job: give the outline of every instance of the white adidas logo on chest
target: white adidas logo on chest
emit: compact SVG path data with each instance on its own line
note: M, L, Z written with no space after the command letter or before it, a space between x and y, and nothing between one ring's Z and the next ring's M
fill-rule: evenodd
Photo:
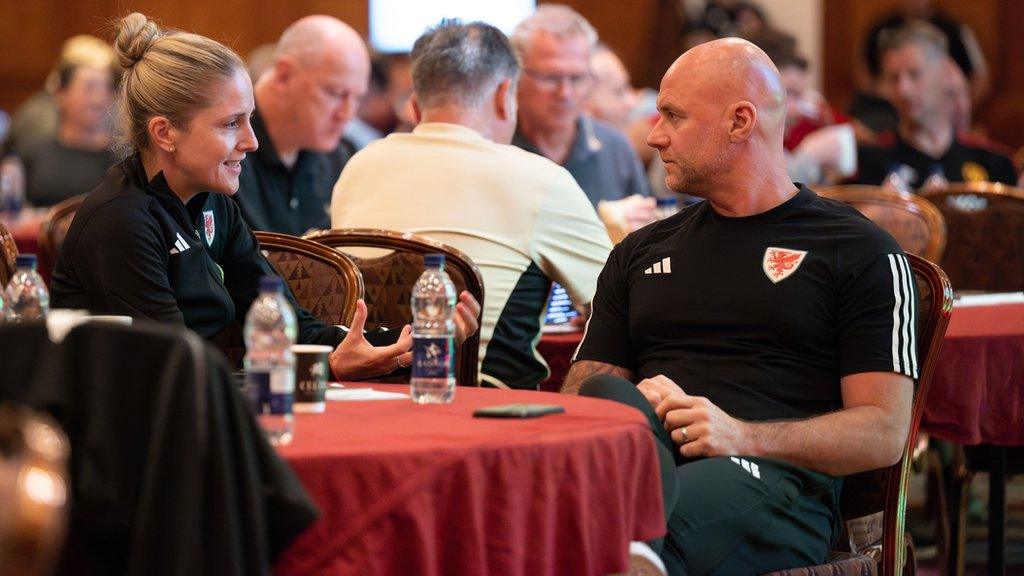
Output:
M671 274L671 257L665 257L644 270L644 274Z

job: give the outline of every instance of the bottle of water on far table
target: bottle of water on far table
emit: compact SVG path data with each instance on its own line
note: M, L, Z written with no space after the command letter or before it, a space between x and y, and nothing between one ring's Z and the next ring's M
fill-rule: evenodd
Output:
M928 192L944 190L949 187L949 182L945 176L943 168L941 164L936 163L931 168L928 175L921 188L922 192Z
M244 360L246 387L255 407L257 418L272 444L283 445L291 442L293 435L293 421L292 408L295 386L294 356L289 347L296 341L297 321L291 305L283 294L283 280L276 276L264 276L260 282L260 292L247 313L244 330L244 338L247 351Z
M24 254L16 257L16 272L11 278L6 288L6 321L21 322L45 319L49 309L49 295L43 280L36 270L37 262L36 254Z
M413 287L411 304L413 317L413 350L411 388L411 398L418 403L449 403L453 400L455 392L454 358L455 352L454 346L456 293L454 286L444 269L445 259L443 254L427 254L424 259L426 269Z
M890 165L888 172L882 183L882 187L897 192L912 194L913 192L910 185L904 177L902 170L902 165L895 163Z

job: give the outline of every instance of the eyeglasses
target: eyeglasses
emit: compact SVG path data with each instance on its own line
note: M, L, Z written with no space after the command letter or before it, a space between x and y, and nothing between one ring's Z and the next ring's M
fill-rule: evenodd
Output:
M567 75L542 73L524 68L523 72L527 76L540 87L546 90L553 90L561 87L564 82L568 82L572 89L576 92L581 92L589 89L592 85L594 80L592 75L588 73L584 74L571 74Z

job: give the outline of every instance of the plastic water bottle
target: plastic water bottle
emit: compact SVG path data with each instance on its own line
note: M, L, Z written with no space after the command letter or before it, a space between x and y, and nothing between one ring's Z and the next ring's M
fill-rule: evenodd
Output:
M20 161L16 157L10 156L0 160L0 217L9 222L16 221L25 201L24 170Z
M411 388L411 399L419 404L453 402L455 391L454 360L455 350L454 345L456 293L454 286L444 270L445 257L441 254L429 254L424 257L426 269L413 287L411 301L413 317L413 350Z
M264 276L260 282L260 293L247 313L244 329L244 338L247 351L244 360L246 387L254 406L260 423L272 445L284 445L290 443L293 436L293 404L295 385L294 355L289 347L296 342L297 320L291 305L283 295L283 280L276 276Z
M37 258L34 254L17 255L16 264L16 271L6 287L7 321L20 322L39 320L44 320L49 310L49 295L43 280L36 270Z
M882 183L882 188L887 188L893 191L905 193L913 193L909 184L903 176L901 172L899 164L892 164L888 173Z
M931 191L944 190L949 187L949 182L945 176L944 171L941 164L934 164L931 168L928 175L921 188L922 191Z

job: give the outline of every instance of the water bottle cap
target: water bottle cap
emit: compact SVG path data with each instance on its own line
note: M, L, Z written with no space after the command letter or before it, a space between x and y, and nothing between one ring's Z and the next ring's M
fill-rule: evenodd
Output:
M442 267L445 263L445 254L425 254L424 257L424 261L425 267L432 268Z
M16 257L16 267L21 268L30 267L34 269L37 264L37 256L34 254L21 254Z
M260 292L280 292L283 287L283 281L279 276L271 275L261 277L259 286Z

